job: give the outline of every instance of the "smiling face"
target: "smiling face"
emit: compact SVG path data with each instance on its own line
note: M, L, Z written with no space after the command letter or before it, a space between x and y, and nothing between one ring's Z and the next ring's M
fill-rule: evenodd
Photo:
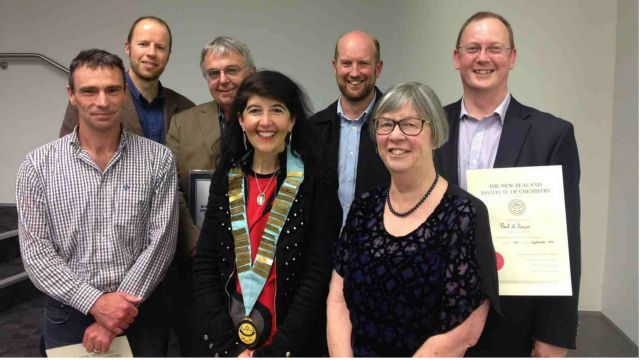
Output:
M73 82L74 90L67 86L67 92L71 105L77 108L79 117L79 123L80 129L88 129L99 132L112 131L117 127L119 130L120 118L125 97L125 85L122 72L117 67L101 66L93 69L86 66L81 66L76 69L73 74Z
M431 127L429 123L425 122L421 132L415 136L409 136L404 134L397 124L390 134L386 135L376 135L376 139L379 155L392 176L395 174L400 174L413 171L421 172L426 168L433 166L433 160L432 156L433 150ZM376 118L384 118L398 121L409 118L418 118L428 120L422 115L418 113L409 102L395 111L381 114Z
M238 115L241 128L246 133L247 139L253 147L256 156L276 159L278 154L284 150L286 137L293 127L295 120L291 115L285 104L277 100L254 95L248 99L247 104L243 112Z
M454 50L454 66L459 71L463 84L465 95L475 93L491 93L502 97L506 96L509 71L514 67L516 59L516 49L511 49L499 54L489 54L485 47L496 46L510 48L510 42L508 30L502 22L495 18L485 18L470 23L463 32L460 41L459 47L474 45L482 47L481 51L475 54L471 54L460 48Z
M133 73L129 75L148 81L157 80L163 72L169 60L171 41L169 33L166 27L162 24L152 19L144 19L138 23L133 31L131 41L125 42L125 51L130 61L130 68Z
M346 100L353 102L357 102L365 100L369 100L373 97L376 81L382 70L383 62L376 59L376 49L372 38L367 34L360 32L354 32L345 35L338 41L336 57L333 61L333 66L338 86L341 93Z
M231 51L225 54L221 54L216 52L211 52L207 54L203 62L203 69L206 74L213 71L219 71L219 76L215 78L205 75L211 95L224 111L226 116L230 110L235 96L240 85L244 79L255 71L255 67L249 68L241 54ZM240 68L240 71L232 76L229 76L224 70L230 68Z

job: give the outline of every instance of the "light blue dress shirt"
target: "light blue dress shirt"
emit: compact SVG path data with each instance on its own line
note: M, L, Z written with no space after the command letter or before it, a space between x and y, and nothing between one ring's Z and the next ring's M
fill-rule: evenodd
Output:
M467 190L466 170L471 169L478 169L493 168L496 156L505 116L511 97L509 92L505 98L492 114L480 119L476 119L469 115L466 109L463 98L461 106L460 118L458 160L458 174L460 187Z
M355 190L360 139L362 126L369 115L372 111L376 100L375 94L371 102L362 114L356 119L347 118L343 110L341 103L342 98L338 99L337 114L340 119L340 139L338 161L339 189L338 193L343 213L343 226L355 194Z

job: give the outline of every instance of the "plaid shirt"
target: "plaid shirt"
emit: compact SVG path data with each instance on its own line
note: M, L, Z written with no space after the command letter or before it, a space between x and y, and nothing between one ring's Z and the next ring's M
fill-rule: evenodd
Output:
M164 146L128 132L122 132L118 150L102 172L88 153L80 147L76 128L74 132L37 149L27 155L18 172L16 196L19 219L19 236L21 252L26 271L36 287L50 296L86 314L100 295L106 292L121 291L147 299L164 275L175 253L178 217L177 186L175 162L170 150Z

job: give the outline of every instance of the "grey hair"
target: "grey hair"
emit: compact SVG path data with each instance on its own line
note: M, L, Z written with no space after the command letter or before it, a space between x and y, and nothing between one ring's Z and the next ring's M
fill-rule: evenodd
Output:
M221 55L225 55L231 52L235 52L241 55L243 58L247 67L252 68L255 66L250 50L246 44L226 36L219 36L203 47L201 54L200 66L204 77L205 76L204 61L207 55L211 53L216 53Z
M407 104L411 104L418 114L430 123L432 132L432 142L435 150L445 144L449 136L449 129L447 116L435 92L429 87L421 83L413 81L399 83L389 89L376 106L372 114L372 118L374 121L379 115L396 111ZM371 136L375 139L375 122L369 127Z

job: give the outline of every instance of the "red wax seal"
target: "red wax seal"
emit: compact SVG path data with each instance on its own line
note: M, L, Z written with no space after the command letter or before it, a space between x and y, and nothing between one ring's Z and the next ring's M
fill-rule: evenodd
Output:
M498 271L502 269L504 265L504 259L502 255L500 253L496 252L496 259L497 269Z

